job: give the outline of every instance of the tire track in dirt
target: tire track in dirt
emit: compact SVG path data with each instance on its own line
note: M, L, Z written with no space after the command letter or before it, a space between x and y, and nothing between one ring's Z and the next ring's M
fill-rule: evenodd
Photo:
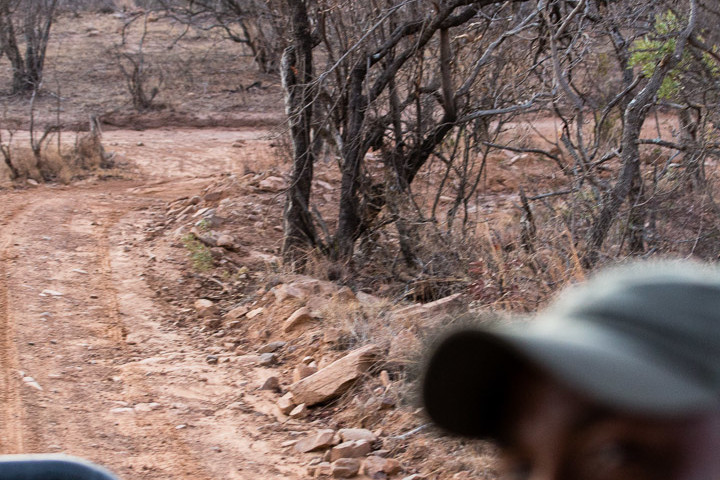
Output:
M119 225L125 217L133 215L127 211L115 211L103 215L104 221L102 231L96 241L96 254L100 268L100 279L96 286L97 290L105 294L107 300L103 320L106 325L106 336L117 344L117 349L125 355L129 354L126 340L128 333L128 324L122 317L133 315L126 312L127 308L121 300L117 285L122 283L122 271L127 276L128 270L114 268L112 250L118 246L113 246L111 240L123 228ZM152 437L146 433L137 436L144 438L142 447L137 449L152 451L154 455L164 450L165 463L170 458L172 462L172 478L194 480L213 480L203 472L191 447L182 437L176 429L172 427L173 423L163 412L146 412L147 419L140 425L153 427ZM156 387L142 377L134 377L131 389L146 393L155 391ZM145 300L138 296L135 300L134 308L139 309ZM150 469L147 464L144 468Z
M123 374L119 366L142 353L125 342L129 321L134 322L133 306L121 299L123 279L137 276L137 272L115 270L111 256L112 242L119 221L134 210L148 205L149 199L125 194L128 184L122 184L70 191L47 192L40 188L32 206L20 209L6 221L14 226L4 232L2 269L3 369L3 453L63 452L84 457L106 465L126 478L153 478L153 461L145 455L149 451L168 474L158 478L207 480L191 447L174 429L174 424L161 412L147 412L142 420L133 413L125 414L124 399L132 392L153 392L155 386L141 377L117 379ZM41 388L32 388L24 384L18 374L19 369L36 380ZM18 250L9 255L9 247L14 244Z
M19 389L18 358L15 340L15 326L13 320L8 314L9 306L9 301L7 279L8 275L6 265L10 256L9 251L12 241L12 229L17 219L29 206L25 201L24 196L17 200L17 195L8 195L4 204L2 212L3 216L0 220L2 231L0 235L0 454L18 453L24 451L23 434L23 412Z
M100 281L99 288L102 292L107 293L106 307L103 313L103 317L107 323L107 337L119 345L123 345L127 334L127 330L118 316L119 309L117 297L117 292L111 287L112 277L112 267L109 253L110 249L109 242L109 234L111 227L115 226L123 214L120 212L114 211L104 217L105 221L102 226L102 231L98 237L96 252L100 269Z
M22 412L17 380L17 355L14 339L14 327L8 315L8 302L5 265L6 259L4 247L3 252L0 256L0 363L1 367L0 378L0 402L3 406L0 410L0 454L18 453L23 451L22 426Z
M229 142L239 136L255 142L256 135L220 131L216 137L227 141L228 156L187 163L198 149L183 150L194 139L174 132L161 132L152 139L165 138L158 146L158 156L147 155L141 168L144 181L118 180L81 184L68 187L48 186L17 192L0 191L4 207L0 218L0 326L0 453L69 453L104 465L125 480L242 480L258 478L304 478L305 472L296 459L288 458L287 436L280 432L273 393L257 391L268 372L235 363L207 364L212 342L190 331L173 327L167 305L158 300L144 276L153 257L152 267L175 271L184 265L185 251L148 243L142 230L153 221L153 205L157 205L158 220L164 213L164 201L199 193L220 174L233 170L266 149L266 141L239 150ZM148 154L126 139L132 148L126 155ZM21 378L20 371L37 382L37 388ZM300 424L293 426L296 435L309 428ZM215 142L215 133L206 142Z

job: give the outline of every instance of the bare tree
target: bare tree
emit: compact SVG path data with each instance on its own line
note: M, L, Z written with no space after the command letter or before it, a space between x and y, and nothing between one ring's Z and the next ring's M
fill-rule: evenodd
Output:
M283 54L281 74L286 95L286 108L288 115L293 146L293 170L283 218L284 228L283 257L287 264L302 263L305 249L315 247L318 242L309 208L311 187L315 157L311 144L312 116L313 111L311 82L313 78L312 38L306 3L301 0L287 0L291 15L293 41Z
M331 2L320 2L314 9L312 23L316 28L311 37L317 40L318 53L315 57L325 63L324 69L313 81L313 138L308 145L330 140L341 157L341 197L336 231L327 248L335 259L346 262L353 256L355 243L371 228L381 210L387 205L394 214L402 239L412 237L411 229L395 206L403 203L417 174L454 129L479 120L529 110L549 95L534 88L528 74L516 76L514 88L526 81L526 91L519 88L491 100L477 95L472 90L482 84L489 66L497 61L497 50L509 39L535 27L539 9L529 9L526 15L514 16L505 2L455 0L444 2L407 2L364 5L352 4L343 9ZM380 178L370 173L366 162L370 151L378 152L377 158L388 173ZM409 240L404 246L406 262L413 263ZM459 50L468 52L467 63L456 61ZM469 24L473 42L461 33Z
M46 51L57 6L57 0L0 0L0 48L11 63L13 73L12 88L13 93L19 93L37 90L42 82ZM24 54L20 51L24 45Z
M660 58L656 67L644 86L632 99L628 104L623 113L624 126L620 146L620 159L622 163L622 168L614 185L604 196L602 202L602 208L589 233L586 258L588 265L592 266L597 259L597 253L604 241L612 223L616 218L620 207L632 191L633 183L639 181L640 171L640 158L639 145L640 131L648 112L654 101L667 75L678 65L681 60L689 38L694 34L697 18L697 6L695 1L691 0L689 19L686 27L681 31L677 33L674 49Z
M698 95L689 95L687 73L696 70L690 66L696 56L695 67L702 66L705 57L707 69L712 70L714 64L705 56L713 49L700 50L692 45L698 43L698 1L692 0L679 8L676 3L623 1L599 9L593 2L551 2L543 15L546 32L543 38L550 56L552 79L560 87L553 103L553 114L562 121L561 146L572 161L563 168L572 184L568 192L582 192L589 189L596 206L590 206L590 217L585 229L573 224L569 229L576 235L584 230L583 260L586 267L594 266L612 227L620 217L623 206L628 204L623 236L630 254L645 253L645 226L647 222L647 184L641 168L641 147L645 142L688 152L686 168L695 179L700 169L696 162L705 155L693 139L698 116L692 113L697 103ZM661 105L679 110L680 130L679 145L659 138L652 141L641 139L641 129L647 117ZM605 84L603 89L588 75L609 52L614 53L615 65L603 66L609 71L602 80ZM619 161L614 180L603 178L598 174L615 160ZM608 136L615 118L620 125L616 137ZM667 103L671 95L682 102Z
M358 251L357 244L392 225L401 256L409 269L428 270L419 229L431 224L442 242L458 230L465 235L469 204L480 195L488 162L499 150L549 159L548 168L564 182L556 191L537 191L534 184L519 185L523 249L531 253L540 231L536 205L549 208L567 232L577 264L593 267L610 244L621 253L644 254L653 228L663 219L657 207L659 182L679 163L689 189L703 189L705 159L720 154L717 140L720 58L714 45L719 41L709 18L720 18L711 0L606 1L594 0L442 0L343 2L335 0L287 0L284 5L222 2L193 2L183 11L187 22L224 30L245 42L262 38L247 25L266 26L261 33L273 36L275 53L268 56L247 43L261 64L283 52L280 64L293 149L293 165L284 218L284 258L296 266L309 249L319 249L340 263L350 263ZM312 190L313 163L323 148L335 153L341 177L336 225L330 227L313 206ZM509 122L532 121L535 115L559 121L558 135L547 139L542 147L502 133ZM669 113L679 118L675 137L642 138L642 127L649 116ZM671 151L667 165L644 168L648 146ZM433 189L430 202L421 201L420 188ZM453 198L447 212L440 211L440 197Z
M164 76L161 70L148 63L144 50L144 46L148 30L148 12L143 15L137 15L132 17L126 22L122 31L121 43L115 46L115 53L117 57L117 64L126 81L127 89L131 96L133 106L136 111L144 111L154 107L153 102L164 82ZM128 29L138 20L142 20L142 32L135 49L128 49Z
M283 32L290 18L284 12L282 0L261 1L257 0L209 0L175 1L161 0L159 4L174 18L190 27L204 29L221 29L229 39L247 47L261 72L266 73L278 73L282 53L286 44Z

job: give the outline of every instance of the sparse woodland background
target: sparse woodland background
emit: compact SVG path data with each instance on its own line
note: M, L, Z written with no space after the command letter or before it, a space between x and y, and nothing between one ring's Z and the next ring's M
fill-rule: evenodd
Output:
M258 77L279 79L284 97L288 187L284 214L282 255L288 269L318 274L359 288L396 283L396 293L424 301L467 290L475 300L515 309L531 309L557 287L599 265L639 256L694 256L714 262L720 254L720 213L716 199L720 78L720 8L714 0L440 1L167 0L139 2L32 0L0 0L0 62L9 63L12 75L2 87L5 98L30 102L58 88L43 82L45 50L53 41L53 19L87 10L125 13L125 26L118 35L113 60L123 81L128 107L140 113L166 108L161 99L175 79L144 46L150 23L160 20L174 25L175 42L195 32L210 32L251 59ZM336 164L339 201L332 209L318 207L313 190L313 168L319 161ZM500 191L489 189L495 169L518 161L534 165ZM38 158L62 122L48 122L33 140ZM238 82L227 87L239 96L264 84ZM486 207L496 200L512 205L501 214ZM15 176L22 175L9 153L3 157Z
M495 452L488 444L441 438L413 402L424 345L453 323L505 321L504 313L520 314L540 309L555 292L599 267L637 257L681 256L716 262L720 254L718 193L720 60L720 9L716 0L436 1L167 0L0 0L0 189L28 189L6 195L8 231L39 223L23 222L42 210L59 192L67 218L83 218L83 236L91 220L117 211L115 218L91 224L104 245L133 260L125 273L144 277L133 288L155 299L151 323L115 320L101 331L124 340L152 324L193 340L177 367L215 368L227 372L228 392L201 407L216 446L215 429L229 419L215 414L249 399L235 380L249 370L224 361L250 355L265 345L288 342L277 366L285 381L310 359L322 365L366 344L377 345L383 358L372 371L340 400L312 409L307 428L341 425L384 430L383 447L398 461L430 478L497 478ZM118 349L112 339L112 365L137 362L144 345ZM91 255L59 237L50 242L66 258ZM116 287L104 263L95 274L114 299ZM312 321L290 333L287 321L304 309ZM143 432L151 453L174 448L163 428L162 449ZM36 193L31 210L13 218L23 201ZM75 205L72 199L103 199L103 206ZM199 377L194 369L174 382L194 384ZM73 343L84 361L98 354ZM109 360L95 379L108 381ZM31 352L43 352L33 330ZM169 188L155 197L150 194L161 182ZM63 341L44 350L55 357ZM270 439L288 440L272 427ZM43 181L53 184L34 190L29 186ZM36 293L18 284L26 299Z

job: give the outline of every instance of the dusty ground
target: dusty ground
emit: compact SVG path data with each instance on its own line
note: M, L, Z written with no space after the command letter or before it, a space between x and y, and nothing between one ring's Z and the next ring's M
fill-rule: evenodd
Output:
M276 410L277 393L257 389L270 374L280 375L283 388L291 382L294 361L314 351L320 330L289 339L293 349L275 368L265 368L241 359L268 340L286 310L262 316L232 336L205 331L192 305L197 297L219 298L224 312L236 301L252 305L269 287L287 279L271 260L279 252L283 192L258 188L259 180L288 171L283 161L282 116L280 85L275 77L259 74L240 46L222 40L215 32L193 33L168 50L182 28L169 22L151 22L145 48L147 60L165 74L155 110L138 114L132 110L116 56L124 16L83 13L78 17L63 16L55 25L48 54L44 87L35 101L35 125L64 124L63 143L73 143L75 129L87 129L89 115L97 115L102 121L102 143L119 168L64 185L2 182L0 222L0 453L65 452L105 465L124 479L182 479L307 478L307 464L319 455L295 453L292 442L319 428L367 426L383 431L391 454L404 462L398 478L419 471L434 439L410 445L415 435L400 437L425 422L410 405L377 413L358 401L371 400L380 383L374 377L350 398L315 410L304 420L290 420ZM226 278L196 274L181 239L195 220L176 221L167 214L211 186L237 184L230 207L233 233L239 244L234 254L245 254L249 270L224 293L212 290ZM3 142L9 142L8 129L13 131L13 148L28 149L29 98L10 96L1 91ZM332 163L318 167L316 189L320 209L335 202L337 193L328 183ZM357 313L340 310L332 318L347 323L358 341L368 342L368 330L359 330ZM0 62L0 88L6 87L10 68ZM126 46L126 52L137 52L137 29ZM239 88L258 81L263 86L246 91ZM344 353L335 349L327 354L334 359ZM431 461L426 469L442 474ZM218 363L208 363L208 355L219 358Z
M307 478L307 464L319 456L294 452L293 441L319 428L368 427L380 433L383 451L403 464L397 479L418 472L431 479L495 478L492 453L486 445L440 439L431 428L415 429L426 422L406 391L396 387L407 373L402 355L418 349L419 323L398 321L386 313L403 299L402 288L387 295L385 303L359 312L355 305L329 304L323 322L293 338L282 335L279 327L293 305L275 308L268 296L273 286L291 280L273 260L280 248L283 188L262 188L261 181L287 173L281 128L272 128L281 118L281 94L278 79L258 74L242 49L211 32L196 33L169 49L180 29L171 22L153 22L145 53L166 75L155 110L141 114L132 111L115 55L123 16L84 14L77 18L61 18L48 57L46 84L36 103L36 119L42 126L55 122L60 109L66 143L71 141L73 128L86 128L88 115L97 115L103 122L103 144L120 168L67 185L51 184L0 190L0 365L0 453L63 452L102 463L124 479L184 479ZM312 410L306 419L292 420L277 412L277 393L257 389L270 374L279 375L283 389L291 382L293 368L305 355L334 359L344 352L321 345L328 326L347 332L351 346L375 341L388 355L382 367L390 372L391 386L382 386L375 371L348 397ZM483 227L498 259L504 258L504 224L513 240L520 215L517 194L519 184L534 185L540 194L565 185L546 159L500 152L489 159L481 193L471 207L470 220ZM210 207L232 221L221 227L238 241L228 256L232 269L199 273L193 269L182 239L199 217L181 214L198 197L194 212ZM197 297L213 298L225 313L236 304L267 307L267 311L235 332L208 331L192 306ZM532 278L533 290L511 290L498 307L528 310L541 306L551 290L567 279L568 265L560 264L545 280ZM313 199L331 227L337 204L337 169L330 160L316 165ZM27 144L28 98L1 96L3 111L1 127L15 129L15 145ZM278 366L262 368L247 360L263 343L286 339L290 345ZM533 119L534 127L520 126L511 135L555 139L559 126L555 120ZM384 281L371 270L359 284L375 288ZM507 260L508 276L523 278L522 266ZM7 85L8 67L1 63L0 85ZM330 277L322 264L313 266L318 277ZM441 197L441 208L448 210L453 198ZM238 89L260 80L262 89ZM137 48L137 30L126 48ZM206 194L222 194L212 201Z
M190 479L307 478L308 463L318 461L323 453L301 454L293 450L293 442L321 428L367 427L382 437L377 447L403 465L396 479L418 472L432 479L451 478L457 472L475 471L494 479L491 456L483 446L438 439L404 385L409 351L417 351L419 316L411 321L390 317L391 303L384 300L361 311L357 304L327 302L321 309L323 320L307 330L287 335L280 326L297 304L276 305L270 287L293 279L272 262L280 250L282 192L262 187L260 181L284 171L273 131L253 129L164 129L139 131L115 130L104 134L103 143L123 168L112 171L119 177L102 180L96 175L67 186L54 184L0 190L3 207L0 220L0 453L68 453L105 465L124 479ZM347 349L373 341L385 354L378 367L390 371L390 385L382 385L377 369L347 397L312 410L306 418L293 421L275 407L280 393L258 389L269 375L278 375L283 391L292 382L293 368L307 355L326 363L342 356ZM200 195L197 208L209 204L233 218L224 226L238 241L231 254L244 268L231 275L196 272L180 239L200 216L186 219L174 212ZM265 307L266 312L231 332L208 330L192 305L196 298L213 298L225 313L236 304ZM252 358L262 344L280 340L289 342L277 366L260 367ZM331 176L332 165L319 165L315 189L329 204L336 192L321 186ZM327 347L322 337L330 327L344 334L343 346ZM226 201L208 198L223 191ZM224 284L229 290L221 292L214 282Z
M298 478L303 476L294 460L280 444L289 437L273 432L272 401L255 391L260 375L259 369L235 364L207 365L204 341L170 325L168 306L159 302L143 277L151 252L143 242L145 229L163 201L197 193L199 169L205 176L228 171L242 156L232 157L232 140L257 137L257 132L203 132L165 131L158 135L116 131L105 140L131 157L142 137L148 148L137 164L144 180L92 181L80 186L65 187L52 185L2 194L0 286L0 399L0 452L66 452L105 464L124 478ZM224 146L227 159L203 149L203 135ZM300 431L309 427L299 424L290 429Z
M43 85L34 102L34 112L36 127L59 123L68 131L88 128L88 118L92 115L98 117L106 129L114 128L135 129L173 126L222 127L274 126L282 121L282 96L279 78L258 72L247 50L241 45L225 39L219 31L192 31L183 35L184 26L168 19L148 23L146 39L141 44L144 17L121 13L111 14L80 12L77 16L64 12L53 25L51 38L46 55ZM0 64L0 102L3 108L0 117L2 128L28 129L30 108L28 96L8 96L12 73L9 62L3 60ZM123 52L139 59L140 51L148 73L145 89L149 93L154 86L159 89L150 109L139 114L133 109L130 94L121 67L128 69L129 65L122 57ZM123 44L122 30L127 22L127 36ZM259 87L244 88L259 82Z

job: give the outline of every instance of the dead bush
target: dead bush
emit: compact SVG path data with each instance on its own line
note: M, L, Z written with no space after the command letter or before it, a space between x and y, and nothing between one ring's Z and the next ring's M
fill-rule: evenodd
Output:
M53 181L66 184L88 173L99 169L110 168L112 164L111 158L106 154L102 145L99 133L94 130L88 133L76 135L74 143L70 146L48 141L42 143L41 149L9 144L3 145L3 153L7 164L14 166L8 173L9 180L20 180L31 179L38 182Z
M111 168L113 164L111 157L107 155L101 141L101 133L98 120L93 116L90 121L90 131L84 134L77 134L73 153L73 163L81 169Z
M20 147L14 149L12 153L13 164L15 165L18 175L17 179L21 180L26 179L31 179L38 182L51 181L56 181L65 184L70 183L77 173L70 158L58 151L56 146L45 148L38 159L32 149Z
M126 23L122 31L121 43L115 46L115 54L117 67L125 78L127 89L131 96L132 103L135 110L140 112L153 109L163 108L163 104L153 103L164 84L165 78L163 71L154 64L149 63L144 48L146 37L148 33L148 25L151 15L147 13L143 16L138 16ZM136 19L143 19L142 32L136 50L127 50L128 29Z
M37 160L31 148L27 147L14 147L11 151L12 162L18 174L18 179L31 179L39 182L44 180L40 171Z

